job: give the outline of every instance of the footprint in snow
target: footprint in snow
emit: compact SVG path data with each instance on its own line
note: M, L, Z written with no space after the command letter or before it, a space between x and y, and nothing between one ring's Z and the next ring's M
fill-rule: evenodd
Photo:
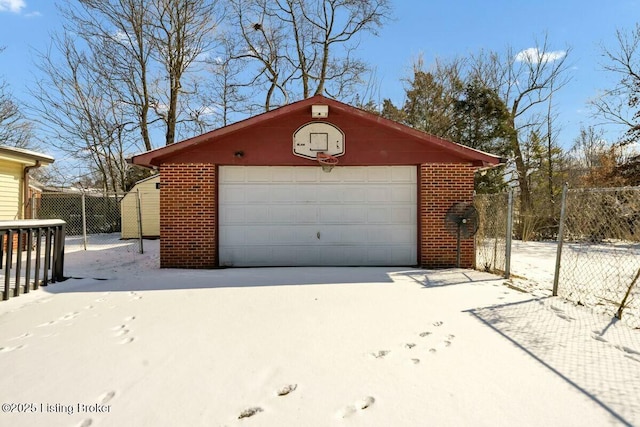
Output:
M556 312L556 316L568 322L570 322L577 319L575 319L565 314L558 312Z
M0 353L4 353L11 352L17 350L19 350L25 347L25 345L18 345L20 346L10 347L0 347Z
M421 333L420 332L419 336L424 338L425 337L426 337L432 334L432 332L426 331Z
M415 347L417 345L414 343L406 343L405 346L406 348L411 349Z
M277 391L277 395L280 396L285 396L289 394L297 389L297 384L290 384L283 387Z
M337 413L340 418L346 418L351 416L355 414L359 410L364 410L372 406L376 399L371 396L368 396L356 402L354 405L349 405Z
M21 335L10 339L11 341L16 340L18 340L30 337L32 334L27 332Z
M356 407L360 409L360 410L364 410L372 406L375 401L374 397L368 396L356 403Z
M388 354L391 352L387 350L381 350L375 353L371 353L371 355L375 358L383 358Z
M89 418L87 419L82 420L80 424L78 424L78 427L88 427L92 425L93 423L92 419Z
M141 296L135 292L129 292L132 297L132 300L138 300L142 299L142 296Z
M438 327L443 325L443 322L441 321L437 321L433 323L433 327L434 326Z
M640 356L640 351L638 351L629 347L620 345L616 345L615 348L627 354L625 355L636 356Z
M129 333L130 331L130 330L122 328L123 329L120 329L116 332L115 332L114 336L118 337L123 336Z
M99 399L99 400L101 404L105 404L112 400L113 398L116 394L116 392L112 390L112 391L107 392L100 396Z
M56 321L54 320L47 322L37 325L37 327L45 327L50 326L56 323Z
M595 340L601 342L607 343L608 341L603 337L596 332L595 332L590 336Z
M120 341L119 344L123 344L122 345L131 343L136 339L133 337L129 337Z
M238 419L241 419L251 417L255 415L260 412L263 412L263 409L260 407L252 407L242 411L238 417Z

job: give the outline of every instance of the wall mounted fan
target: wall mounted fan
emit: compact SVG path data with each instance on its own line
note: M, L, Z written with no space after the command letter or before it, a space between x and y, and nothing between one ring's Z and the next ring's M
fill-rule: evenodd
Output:
M461 256L460 243L461 239L465 239L474 236L478 229L479 225L479 215L477 210L471 203L463 202L456 202L448 210L445 216L445 227L448 232L457 237L457 252L456 265L459 269Z

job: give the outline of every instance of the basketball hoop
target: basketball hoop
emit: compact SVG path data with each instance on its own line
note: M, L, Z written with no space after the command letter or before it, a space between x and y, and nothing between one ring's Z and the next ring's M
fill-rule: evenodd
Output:
M335 165L337 165L339 161L337 158L329 154L322 152L318 152L316 159L321 166L324 172L331 172Z

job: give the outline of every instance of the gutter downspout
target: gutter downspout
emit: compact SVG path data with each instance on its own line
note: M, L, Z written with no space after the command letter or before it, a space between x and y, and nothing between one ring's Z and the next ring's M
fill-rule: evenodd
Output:
M29 174L30 170L38 168L42 166L40 160L36 160L35 165L31 166L25 166L23 170L23 186L24 184L23 193L23 211L22 216L24 217L26 214L27 208L30 202L29 191ZM25 219L27 218L22 218ZM33 218L28 218L31 219Z

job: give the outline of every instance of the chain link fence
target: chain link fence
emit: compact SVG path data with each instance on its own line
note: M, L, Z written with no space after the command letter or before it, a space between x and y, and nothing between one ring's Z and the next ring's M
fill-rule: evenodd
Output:
M507 270L507 259L508 211L507 207L510 199L508 193L499 193L497 194L480 194L475 196L474 204L479 214L480 222L478 230L475 237L476 241L476 269L499 274L505 274Z
M568 190L566 194L563 240L557 285L558 295L578 304L597 308L607 314L615 315L633 327L640 327L640 286L638 277L640 273L640 187L627 188L599 189L580 189Z
M519 211L518 197L508 199L506 194L476 195L474 203L480 214L480 225L476 238L476 269L502 274L507 278L511 274L530 281L524 285L532 290L531 281L542 288L577 304L587 306L605 314L618 317L626 324L640 329L640 186L609 189L565 189L562 204L541 214L541 219L530 218ZM511 241L511 237L520 239Z
M32 197L31 202L32 219L63 219L66 223L66 231L65 252L72 252L82 250L103 249L107 247L111 247L128 251L142 252L143 246L142 237L158 237L157 235L149 236L143 234L142 220L150 215L158 217L158 212L147 212L142 216L144 197L150 197L147 193L133 192L125 194L105 193L100 194L87 192L80 193L60 192L43 192ZM154 210L147 207L147 211Z

